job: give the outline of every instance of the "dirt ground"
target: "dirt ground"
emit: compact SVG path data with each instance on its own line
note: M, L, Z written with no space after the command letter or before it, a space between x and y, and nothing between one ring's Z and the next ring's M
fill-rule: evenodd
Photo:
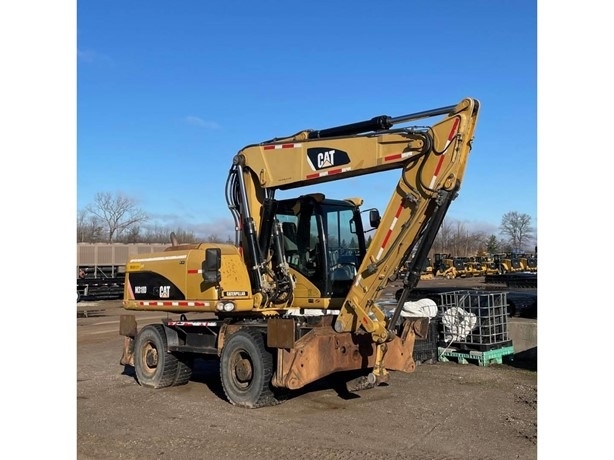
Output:
M135 379L133 369L119 364L123 340L118 334L119 315L123 313L120 301L79 302L77 324L77 454L79 459L207 459L230 458L268 459L273 458L312 459L386 459L391 458L440 460L465 459L537 459L537 372L519 367L514 362L484 367L469 363L441 362L420 364L412 374L393 372L387 385L354 393L347 390L343 376L330 377L292 393L283 404L255 409L244 409L233 406L225 400L219 379L216 361L197 361L192 378L187 385L156 390L141 387ZM165 314L141 312L136 315L139 326L160 320Z

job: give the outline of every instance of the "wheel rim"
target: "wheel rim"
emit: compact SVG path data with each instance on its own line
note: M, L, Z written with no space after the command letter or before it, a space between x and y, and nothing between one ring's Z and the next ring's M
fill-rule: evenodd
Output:
M239 390L245 390L249 388L253 378L253 364L249 355L245 350L236 350L231 357L231 373L234 384Z
M141 361L143 365L142 367L145 374L149 376L154 375L158 365L158 351L154 344L149 342L141 349Z

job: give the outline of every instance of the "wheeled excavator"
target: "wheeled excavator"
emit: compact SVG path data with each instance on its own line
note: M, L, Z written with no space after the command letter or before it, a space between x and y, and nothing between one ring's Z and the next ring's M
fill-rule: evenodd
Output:
M472 144L480 105L476 99L466 97L457 104L395 117L383 115L367 120L320 130L309 130L243 147L232 159L225 190L227 204L235 222L235 244L202 243L182 245L171 233L171 246L162 252L136 256L127 261L123 305L127 313L120 318L120 334L126 337L120 364L133 366L137 381L144 387L160 388L184 384L190 379L195 358L205 356L219 359L219 374L224 394L230 404L253 409L281 402L285 394L324 377L345 371L359 371L364 389L386 383L390 371L414 372L413 348L416 337L423 338L428 330L429 318L404 315L403 307L418 282L437 232L450 205L459 192ZM391 199L382 215L377 209L362 210L363 198L335 199L320 193L307 193L291 198L277 198L283 191L392 170L398 171L399 181L393 185ZM403 266L409 267L403 279L403 290L394 308L379 307L378 299L395 273ZM161 311L169 314L162 322L138 328L134 311ZM372 230L370 244L364 235Z

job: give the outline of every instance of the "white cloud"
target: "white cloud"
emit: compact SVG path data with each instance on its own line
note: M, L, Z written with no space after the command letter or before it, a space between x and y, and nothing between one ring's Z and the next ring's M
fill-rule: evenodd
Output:
M216 122L203 120L202 118L195 116L190 115L185 117L185 121L190 125L200 127L211 130L216 130L221 129L221 126Z
M84 50L79 48L77 51L77 56L78 60L89 64L96 63L101 63L106 65L113 66L114 64L113 60L109 56L102 54L96 52L96 51L89 49Z

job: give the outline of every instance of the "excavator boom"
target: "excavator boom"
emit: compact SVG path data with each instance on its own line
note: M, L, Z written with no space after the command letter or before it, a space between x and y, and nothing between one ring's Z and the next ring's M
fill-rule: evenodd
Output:
M318 131L306 130L289 137L273 139L263 143L246 147L235 156L230 174L229 206L234 214L242 245L250 255L254 271L268 260L268 240L272 216L262 211L274 198L275 190L295 188L396 169L400 170L400 176L384 213L335 324L336 331L354 331L361 327L371 333L376 342L385 342L391 337L384 314L375 303L389 279L402 264L409 261L410 267L407 293L416 284L434 238L450 204L460 189L477 120L479 104L475 99L468 98L455 105L398 117L379 116L369 120ZM443 118L432 125L402 127L398 125L437 116ZM406 293L399 301L393 320L398 318ZM257 285L261 274L253 273Z

